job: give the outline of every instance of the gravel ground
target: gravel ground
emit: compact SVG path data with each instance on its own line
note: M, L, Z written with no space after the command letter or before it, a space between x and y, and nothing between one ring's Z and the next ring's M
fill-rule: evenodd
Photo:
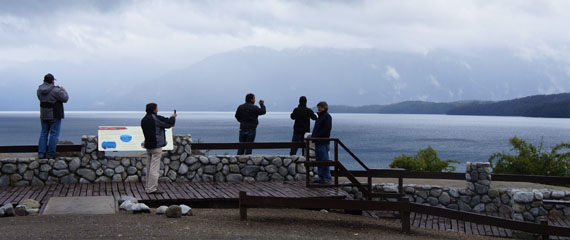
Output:
M400 233L400 226L397 221L350 215L331 212L327 213L316 211L284 209L249 209L249 221L239 221L239 209L194 209L195 216L176 219L171 219L153 214L131 214L123 212L115 215L100 215L82 216L78 215L22 217L0 218L0 235L2 239L184 239L308 239L420 239L424 240L433 239L488 239L480 236L412 228L413 234L408 235Z

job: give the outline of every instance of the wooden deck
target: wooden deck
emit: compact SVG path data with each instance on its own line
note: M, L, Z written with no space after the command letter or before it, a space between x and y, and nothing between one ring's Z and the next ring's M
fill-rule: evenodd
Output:
M442 231L459 232L461 233L479 235L492 237L511 238L512 236L512 230L486 225L477 224L469 222L429 215L412 212L410 216L410 220L413 227ZM548 219L549 225L561 226L570 228L570 217L567 216L555 217L550 216ZM378 218L384 218L394 214L391 213L374 211L365 211L363 215ZM490 214L488 215L511 219L510 214ZM570 238L562 238L551 236L551 239L570 239Z
M153 206L161 204L187 203L196 206L237 206L240 191L246 191L249 195L262 196L306 198L329 198L344 199L348 196L343 190L330 188L310 189L305 187L304 182L263 182L247 183L241 182L237 183L176 183L160 182L159 188L164 194L145 194L143 184L139 182L129 182L125 183L114 182L110 183L76 184L57 184L41 186L23 186L4 188L0 188L0 205L11 203L15 204L24 199L33 199L39 201L44 207L50 197L81 196L113 196L117 199L125 195L132 196L143 202Z

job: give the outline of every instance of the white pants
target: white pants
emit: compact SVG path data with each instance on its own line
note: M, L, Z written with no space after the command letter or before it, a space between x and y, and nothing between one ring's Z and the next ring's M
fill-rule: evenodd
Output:
M162 153L162 148L157 148L153 149L147 149L146 171L146 175L145 192L150 193L158 190L158 180L159 176L160 164Z

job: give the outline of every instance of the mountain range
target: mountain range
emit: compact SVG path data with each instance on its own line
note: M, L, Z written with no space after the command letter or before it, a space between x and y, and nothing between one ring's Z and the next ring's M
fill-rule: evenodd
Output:
M459 101L446 103L442 103L419 101L408 101L395 104L385 105L370 105L358 107L354 107L338 105L331 105L329 111L339 113L375 113L398 114L436 114L459 115L505 116L543 117L552 118L570 118L570 93L560 93L562 94L542 95L537 95L509 100L499 101Z

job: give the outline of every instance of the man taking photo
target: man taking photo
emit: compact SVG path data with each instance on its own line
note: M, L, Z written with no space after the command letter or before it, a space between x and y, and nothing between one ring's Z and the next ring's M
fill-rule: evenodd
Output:
M259 101L260 108L255 105L255 95L251 93L246 95L244 104L240 105L236 111L235 116L236 120L240 123L239 142L254 142L256 134L256 129L259 123L258 116L266 114L266 109L263 99ZM248 155L252 154L252 149L239 149L237 155Z
M141 121L141 126L145 139L142 146L147 150L146 171L145 193L154 194L161 194L164 192L158 191L158 183L160 164L162 153L162 148L167 145L165 134L165 129L174 127L177 114L175 113L169 118L157 115L158 111L157 103L150 103L146 105L146 115Z

